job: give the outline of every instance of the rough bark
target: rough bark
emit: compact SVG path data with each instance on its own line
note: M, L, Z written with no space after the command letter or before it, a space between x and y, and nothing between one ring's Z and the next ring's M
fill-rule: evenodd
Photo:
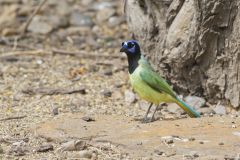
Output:
M177 92L188 94L192 94L204 96L209 100L216 103L220 100L224 100L237 109L240 105L240 76L239 63L240 57L239 53L240 41L240 0L148 0L125 0L125 10L129 29L140 43L145 54L149 56L151 61L161 74L173 84L174 88Z

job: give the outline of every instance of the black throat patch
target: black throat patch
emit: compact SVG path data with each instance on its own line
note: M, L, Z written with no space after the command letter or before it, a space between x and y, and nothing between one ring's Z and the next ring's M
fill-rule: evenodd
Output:
M128 57L128 69L130 74L132 74L138 66L139 65L138 62L141 56L142 55L138 54L133 56L131 55L126 56Z

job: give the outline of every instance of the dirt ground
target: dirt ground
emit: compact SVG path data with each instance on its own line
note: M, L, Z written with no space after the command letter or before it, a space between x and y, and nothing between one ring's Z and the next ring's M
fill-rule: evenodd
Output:
M142 125L141 119L149 105L134 95L128 82L127 64L126 57L118 52L122 41L130 37L122 12L121 1L100 1L84 0L80 1L70 0L61 1L53 0L46 1L40 9L39 7L41 1L19 0L1 0L0 5L0 95L0 159L85 159L195 159L239 159L240 140L239 119L239 112L229 109L222 111L221 106L216 110L209 104L197 109L203 114L203 118L197 119L186 118L187 116L173 104L161 108L156 115L157 122ZM37 8L39 9L27 28L26 23ZM216 111L222 114L222 116L216 115Z

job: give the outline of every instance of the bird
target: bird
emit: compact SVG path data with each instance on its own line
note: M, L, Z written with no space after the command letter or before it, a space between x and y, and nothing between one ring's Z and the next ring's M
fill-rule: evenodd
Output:
M144 117L143 122L148 122L148 115L153 104L157 105L156 109L153 114L151 120L152 122L154 119L154 115L158 107L163 103L175 103L181 107L190 117L195 118L200 117L200 114L179 98L167 82L156 72L155 72L153 68L141 52L140 46L136 40L128 40L124 42L123 42L121 47L120 52L126 53L128 62L128 69L130 82L133 89L138 95L141 99L148 101L150 104Z

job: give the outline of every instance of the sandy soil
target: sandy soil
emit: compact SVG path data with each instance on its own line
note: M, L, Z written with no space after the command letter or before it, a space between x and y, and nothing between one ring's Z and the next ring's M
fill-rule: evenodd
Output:
M177 110L172 114L166 106L156 113L157 122L144 124L139 121L145 113L148 104L138 99L132 92L128 82L128 78L126 57L119 53L119 46L124 39L129 39L130 35L127 31L127 26L122 15L120 1L76 1L72 0L60 1L48 1L38 13L27 31L23 33L21 29L34 11L39 6L38 2L19 0L20 1L2 0L0 7L0 95L0 159L79 159L83 158L94 159L200 159L229 159L238 157L239 145L239 123L238 112L220 117L209 112L209 108L203 108L206 115L199 119L190 119L181 111ZM81 13L88 17L80 19ZM39 30L37 26L41 26Z

